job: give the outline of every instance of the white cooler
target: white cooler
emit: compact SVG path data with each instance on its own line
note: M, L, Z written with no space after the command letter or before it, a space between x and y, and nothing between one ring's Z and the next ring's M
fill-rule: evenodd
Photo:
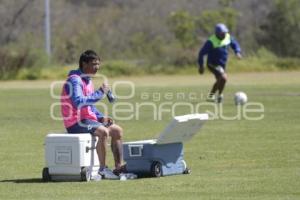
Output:
M89 181L92 177L97 175L99 167L99 163L97 153L95 147L97 139L90 134L79 134L57 133L51 133L46 136L45 141L45 156L46 166L43 170L42 176L44 181L57 180L76 180Z

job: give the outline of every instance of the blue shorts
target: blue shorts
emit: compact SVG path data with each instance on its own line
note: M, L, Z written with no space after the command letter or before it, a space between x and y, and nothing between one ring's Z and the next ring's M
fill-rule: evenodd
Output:
M85 119L80 122L75 124L70 127L66 128L68 133L76 133L74 134L81 133L89 133L93 135L95 131L98 127L103 126L103 124L97 121L86 119Z

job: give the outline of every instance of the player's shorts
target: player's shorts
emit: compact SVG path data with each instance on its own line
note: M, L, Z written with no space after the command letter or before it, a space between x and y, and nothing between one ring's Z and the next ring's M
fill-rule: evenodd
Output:
M207 64L209 70L214 74L216 78L218 78L224 74L225 74L225 67L218 65Z
M99 127L104 125L103 124L97 121L87 119L83 119L83 120L75 124L70 127L66 128L68 133L72 133L76 134L81 133L89 133L93 135L94 135L95 130Z

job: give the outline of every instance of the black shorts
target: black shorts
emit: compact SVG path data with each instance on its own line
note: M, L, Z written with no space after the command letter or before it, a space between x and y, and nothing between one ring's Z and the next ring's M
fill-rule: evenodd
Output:
M76 133L74 134L81 133L89 133L93 135L94 135L95 130L99 127L104 125L103 124L99 122L87 119L84 119L80 122L75 124L70 127L66 128L68 133Z
M225 67L221 66L222 65L217 65L207 64L209 70L214 74L216 78L218 78L224 74L225 74Z

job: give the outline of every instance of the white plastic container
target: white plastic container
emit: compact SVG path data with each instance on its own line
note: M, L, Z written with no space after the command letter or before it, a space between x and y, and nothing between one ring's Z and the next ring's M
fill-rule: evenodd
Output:
M78 134L56 133L51 133L46 136L45 141L45 156L46 166L43 170L43 181L58 180L77 180L88 181L92 179L92 177L97 175L99 166L98 156L95 147L97 139L89 134Z

